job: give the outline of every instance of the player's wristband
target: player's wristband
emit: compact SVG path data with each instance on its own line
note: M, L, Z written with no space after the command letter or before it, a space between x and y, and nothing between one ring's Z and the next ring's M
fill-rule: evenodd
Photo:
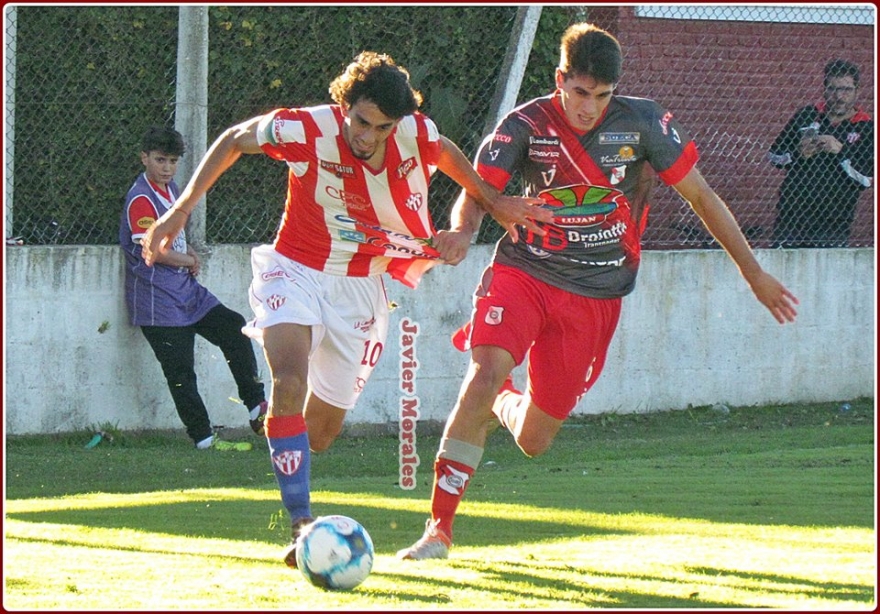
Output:
M179 212L184 214L187 218L190 217L190 212L185 211L181 208L174 207L170 209L173 212Z

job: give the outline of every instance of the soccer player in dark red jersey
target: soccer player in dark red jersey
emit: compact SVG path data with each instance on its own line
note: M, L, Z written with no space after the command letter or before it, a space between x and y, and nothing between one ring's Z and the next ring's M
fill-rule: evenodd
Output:
M524 453L531 457L544 453L578 401L599 378L619 318L622 297L633 290L640 259L640 240L646 213L642 176L648 165L687 200L708 229L729 254L757 298L780 323L795 321L797 298L778 281L761 268L730 211L697 170L697 150L690 137L673 116L652 100L613 95L621 73L622 55L618 41L610 33L586 23L572 25L563 35L555 92L512 110L482 144L476 161L479 174L501 191L516 171L522 176L526 195L541 197L555 216L542 237L526 230L515 243L509 234L499 240L493 261L477 290L472 321L455 337L471 350L470 364L457 402L447 421L436 459L430 518L422 539L397 554L404 559L447 558L456 510L480 461L488 429L499 423L509 430ZM454 240L466 241L477 230L484 214L463 194L453 211ZM528 356L528 389L524 395L513 388L510 372Z
M254 247L251 259L254 274L249 296L255 317L243 330L262 344L273 383L264 428L281 497L291 519L293 543L310 516L310 452L326 450L341 431L346 411L353 409L382 352L388 330L388 308L383 273L413 288L426 270L441 260L457 265L467 250L467 242L451 236L461 231L435 231L427 203L429 180L438 167L509 230L516 222L541 233L531 218L551 221L537 199L505 196L481 178L457 146L441 135L433 121L417 112L422 96L410 86L409 74L387 55L363 51L329 86L335 104L275 110L227 129L209 149L181 196L143 237L143 258L149 266L167 251L201 197L242 154L265 154L288 165L288 194L282 221L273 244ZM287 565L296 566L294 547L283 555Z

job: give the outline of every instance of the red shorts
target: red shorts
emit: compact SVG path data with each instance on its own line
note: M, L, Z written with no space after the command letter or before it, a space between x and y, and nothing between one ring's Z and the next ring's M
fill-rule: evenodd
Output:
M494 273L483 292L477 291L470 341L471 346L490 345L501 347L510 353L519 366L528 354L528 389L532 402L550 416L562 420L566 419L581 398L598 378L604 366L608 349L618 323L622 299L599 299L580 296L544 283L516 268L494 264L487 275Z

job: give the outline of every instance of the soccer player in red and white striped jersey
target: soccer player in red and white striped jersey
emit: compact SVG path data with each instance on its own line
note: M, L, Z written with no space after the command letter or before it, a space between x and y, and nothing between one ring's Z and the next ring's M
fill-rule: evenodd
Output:
M293 539L311 519L309 484L310 452L326 450L340 432L346 411L352 409L382 352L388 328L388 309L382 276L383 272L413 288L424 271L441 261L456 265L467 253L467 245L456 237L463 229L436 232L427 206L429 178L438 169L457 182L481 207L512 233L516 223L543 235L535 221L551 221L539 198L508 197L481 179L459 148L439 133L432 120L417 112L422 96L410 86L408 73L388 56L364 51L329 86L335 105L275 110L227 129L210 148L178 200L145 234L143 256L148 265L173 242L200 198L241 155L263 153L288 165L289 186L283 218L274 243L253 249L250 302L256 316L243 330L262 343L273 382L265 430L283 502L291 517ZM283 556L287 565L296 566L293 547Z

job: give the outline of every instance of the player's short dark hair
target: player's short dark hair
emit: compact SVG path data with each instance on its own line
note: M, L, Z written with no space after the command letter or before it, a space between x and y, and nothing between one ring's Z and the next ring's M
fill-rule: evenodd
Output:
M858 66L851 62L841 59L835 59L830 61L825 65L824 72L824 85L827 86L830 79L851 76L855 86L859 86L860 72Z
M561 39L559 67L566 78L575 76L592 78L601 83L610 84L618 83L622 70L622 52L619 42L612 34L590 23L576 23L567 28Z
M142 152L148 153L154 151L162 153L171 156L182 156L185 152L186 148L182 135L175 130L164 126L154 125L148 128L142 138Z
M363 51L348 65L344 72L331 82L329 90L332 100L349 110L358 100L365 99L374 103L384 115L392 119L398 119L415 112L422 103L422 95L413 89L409 81L409 74L404 68L397 66L390 56L369 51Z

